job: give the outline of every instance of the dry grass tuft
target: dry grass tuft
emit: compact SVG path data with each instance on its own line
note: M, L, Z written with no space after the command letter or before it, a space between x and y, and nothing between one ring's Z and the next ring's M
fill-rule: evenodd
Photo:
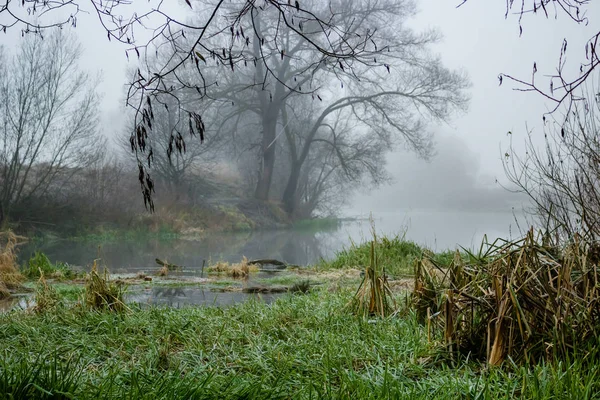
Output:
M35 305L32 309L37 313L41 313L55 309L60 302L59 296L55 289L51 286L47 284L43 271L40 270L40 277L36 285L35 296Z
M224 262L220 261L208 267L207 270L210 273L223 273L230 277L235 278L248 278L250 274L258 271L259 269L257 265L248 263L248 259L244 256L240 263L232 263Z
M169 272L169 269L167 265L163 265L159 270L157 273L157 276L165 277L168 276Z
M600 274L598 270L599 258L594 256L599 245L587 243L576 237L566 248L560 249L543 244L531 229L523 239L512 242L498 240L491 244L484 243L478 255L469 253L470 261L465 263L458 255L445 273L431 258L425 258L417 263L413 303L419 316L427 322L430 338L433 329L442 332L444 344L451 354L458 353L485 359L491 365L498 365L508 358L518 362L533 363L542 359L561 358L576 349L580 349L600 336Z
M97 261L95 259L90 273L86 275L85 293L84 295L85 305L91 309L100 310L107 310L121 312L128 309L123 300L124 292L124 286L109 281L108 272L105 267L104 272L101 276L97 270Z
M349 306L355 314L365 317L374 316L386 317L392 314L396 310L396 305L383 268L378 265L375 249L376 240L371 241L370 260L370 264L366 269L365 274L361 283Z
M0 232L0 299L9 297L11 289L12 290L20 288L24 278L18 269L17 262L17 253L16 248L20 241L23 241L25 238L16 235L10 231Z

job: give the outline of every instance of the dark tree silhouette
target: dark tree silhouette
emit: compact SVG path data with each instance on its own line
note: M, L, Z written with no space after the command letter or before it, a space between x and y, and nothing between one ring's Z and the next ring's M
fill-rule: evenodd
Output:
M125 56L140 58L140 68L130 82L126 104L136 110L135 125L130 139L131 149L137 156L141 187L145 204L153 210L152 196L154 185L147 168L152 162L154 153L148 139L154 121L154 107L167 107L167 98L176 102L182 118L187 119L187 132L202 141L205 129L202 117L195 109L188 109L179 99L178 93L186 89L195 89L200 97L205 96L208 87L215 84L204 79L203 68L205 64L216 63L234 71L242 63L262 63L265 71L264 80L276 76L271 65L273 57L265 51L260 57L248 56L244 51L255 29L255 23L263 12L276 13L276 22L271 38L262 37L262 41L269 41L276 45L267 47L269 52L275 49L284 59L286 50L280 31L302 37L308 45L324 55L313 68L337 68L352 75L355 60L362 65L361 56L372 54L378 46L376 32L365 27L357 30L355 25L338 24L336 7L342 5L332 2L327 12L318 14L304 6L302 1L282 1L272 0L254 1L246 0L227 2L227 9L224 0L210 1L185 1L191 9L204 9L203 18L192 22L177 19L162 1L151 1L141 6L127 0L93 0L84 3L73 0L5 0L0 5L1 30L21 28L23 34L32 33L43 35L45 30L67 24L75 26L83 4L92 6L109 39L130 45ZM180 132L174 132L170 139L169 151L184 151L184 139ZM177 73L188 64L195 65L198 76L192 81L184 79ZM147 57L160 51L165 55L163 64L150 65ZM144 31L146 39L137 39L139 30ZM251 24L241 23L250 19Z

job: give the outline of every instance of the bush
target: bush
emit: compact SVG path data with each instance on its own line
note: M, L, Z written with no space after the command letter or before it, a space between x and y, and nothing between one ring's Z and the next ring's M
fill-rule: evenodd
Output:
M4 242L0 252L0 299L6 298L10 296L10 290L19 288L24 277L18 272L16 261L16 250L17 242L19 238L10 231L5 232L0 232L0 239Z
M95 260L91 271L86 277L85 292L84 296L85 304L88 308L95 310L106 310L120 312L124 311L128 309L124 302L124 297L125 287L110 281L108 277L108 271L105 269L102 275L98 273L96 261Z

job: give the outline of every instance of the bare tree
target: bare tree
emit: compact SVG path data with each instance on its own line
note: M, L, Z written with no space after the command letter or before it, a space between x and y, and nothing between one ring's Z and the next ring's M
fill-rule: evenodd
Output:
M36 36L27 37L21 44L18 51L10 61L4 54L5 62L0 62L4 67L0 72L0 98L5 99L0 109L0 216L2 221L7 217L14 203L45 194L58 177L65 181L80 168L93 161L98 147L104 144L96 132L98 99L93 83L87 74L78 71L80 48L73 38L58 30L44 40Z
M556 234L558 241L572 238L576 233L592 240L600 240L600 97L597 83L588 81L587 93L580 96L585 99L573 105L571 112L564 117L565 123L554 121L548 121L544 138L544 146L541 150L536 144L531 133L529 133L524 156L511 146L505 154L504 167L509 180L516 185L517 191L527 194L532 201L533 207L530 211L547 230Z
M138 160L139 178L145 202L152 208L153 183L146 166L151 160L152 147L148 140L148 135L152 128L154 109L168 98L176 100L183 116L189 120L189 133L202 139L205 127L201 116L195 108L188 108L178 100L178 94L187 89L194 89L202 98L216 82L205 78L205 64L213 63L234 71L240 67L252 63L260 64L263 75L256 74L255 85L264 85L279 78L276 61L281 57L284 63L289 61L290 42L317 53L321 56L303 66L303 73L308 76L311 70L328 70L341 79L359 79L361 72L357 68L365 66L387 68L385 61L376 56L388 49L384 44L378 45L379 33L364 23L371 17L348 2L336 1L327 6L320 2L267 0L259 2L243 0L226 3L222 0L196 2L186 1L189 6L206 10L202 17L194 22L177 20L161 1L152 1L145 5L133 8L127 0L94 0L85 3L92 7L106 31L108 40L120 41L130 46L126 52L127 57L134 55L142 60L142 65L131 82L126 103L136 110L136 128L131 136L131 144ZM59 0L48 2L40 0L24 0L20 2L6 0L0 7L0 14L9 20L0 26L3 31L19 25L26 32L43 33L49 26L76 25L80 4L74 0ZM256 197L266 197L270 185L272 161L267 134L264 146L265 168L259 180ZM386 8L395 4L389 1L370 0L361 4L366 4L387 20ZM159 49L167 53L166 61L155 67L147 61ZM188 66L196 66L196 77L192 80L187 79L179 72ZM137 40L139 29L152 31L149 39ZM56 23L50 16L69 15ZM262 20L269 20L268 31L261 26ZM294 91L312 93L292 86L287 86ZM251 41L255 51L247 51Z
M231 122L223 125L224 129L238 131L241 121L257 120L260 134L259 153L259 172L255 193L259 200L267 200L270 196L278 149L285 147L291 168L282 198L288 212L293 213L303 168L312 169L307 164L313 152L322 152L321 147L328 147L337 159L337 165L350 181L362 175L363 169L375 178L377 167L368 160L384 142L388 149L399 141L426 157L430 149L427 121L446 121L454 111L465 109L468 99L464 92L469 82L463 74L443 68L439 59L428 51L428 46L438 40L439 36L434 30L418 34L407 28L405 22L415 11L412 1L364 1L332 3L336 22L344 31L359 36L367 31L372 37L362 52L350 60L341 60L334 65L328 65L326 56L312 48L306 38L294 36L291 31L277 26L277 18L269 18L267 13L246 22L253 27L253 35L247 37L244 56L252 60L268 57L270 71L261 63L251 62L237 68L236 74L227 74L208 93L221 108L230 110L220 114ZM346 129L332 128L340 114L351 124ZM311 104L304 117L295 113L306 99ZM317 3L306 2L311 8L327 12L328 8L320 9Z
M137 56L142 62L139 72L131 83L126 103L136 110L137 127L132 135L132 141L138 162L140 183L144 198L152 208L152 180L145 166L150 159L151 147L147 142L147 133L151 130L152 102L161 102L163 95L176 98L180 89L195 89L201 97L216 83L204 76L205 65L212 62L233 70L248 63L262 63L265 74L254 83L263 86L269 77L276 78L274 59L280 54L285 58L290 49L285 42L289 37L304 39L306 47L317 51L324 57L316 63L309 66L307 70L327 68L350 79L359 79L361 74L354 69L365 64L366 59L371 58L372 65L384 67L386 63L377 57L371 57L380 39L376 30L360 29L364 15L359 12L351 19L344 19L345 9L352 8L353 2L332 2L330 7L322 8L322 2L266 0L259 1L241 0L230 2L219 0L199 1L185 0L189 8L205 10L204 17L193 22L179 19L166 2L153 0L146 3L118 0L91 0L85 3L74 0L3 0L0 4L0 32L19 27L23 34L31 32L42 34L49 28L68 24L77 26L77 17L83 4L89 5L107 34L107 39L127 44L126 57ZM585 82L600 62L597 47L600 32L590 39L581 54L580 76L567 76L565 66L566 41L561 44L557 74L541 86L539 80L535 81L537 66L533 62L533 73L530 82L502 73L498 79L509 78L517 83L517 90L534 91L555 102L556 109L567 101L567 108L576 100L576 89ZM523 20L530 15L539 14L547 18L562 15L579 24L588 24L587 10L591 0L531 0L518 2L506 1L506 15L517 14L519 22L519 31L523 31ZM263 15L269 13L275 16L271 36L259 38L274 43L268 50L265 46L258 57L245 51ZM192 121L190 133L203 137L203 121L197 111L183 106L181 112ZM170 53L163 64L152 66L146 60L160 48ZM181 78L180 71L188 65L195 65L199 79L192 82ZM268 173L261 180L264 194L268 179ZM369 0L374 7L385 2ZM379 49L386 48L379 42Z
M300 103L308 103L304 98L297 98L283 109L281 121L285 135L285 154L287 167L281 197L284 208L289 214L301 218L311 217L315 210L330 214L338 206L345 202L358 187L372 183L376 185L388 181L384 156L393 146L393 132L389 130L378 131L370 127L362 126L354 117L352 112L348 107L327 113L327 119L319 122L324 111L320 102L309 103L303 108ZM428 140L422 140L423 147L412 148L426 156L430 148Z

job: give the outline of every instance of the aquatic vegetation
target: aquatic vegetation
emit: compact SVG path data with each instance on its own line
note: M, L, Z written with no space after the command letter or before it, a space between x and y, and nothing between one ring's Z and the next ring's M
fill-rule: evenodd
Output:
M230 277L234 278L247 278L250 274L258 271L259 267L255 264L249 264L247 258L243 257L240 263L231 263L220 261L207 267L207 273L213 273L218 274L223 273Z

